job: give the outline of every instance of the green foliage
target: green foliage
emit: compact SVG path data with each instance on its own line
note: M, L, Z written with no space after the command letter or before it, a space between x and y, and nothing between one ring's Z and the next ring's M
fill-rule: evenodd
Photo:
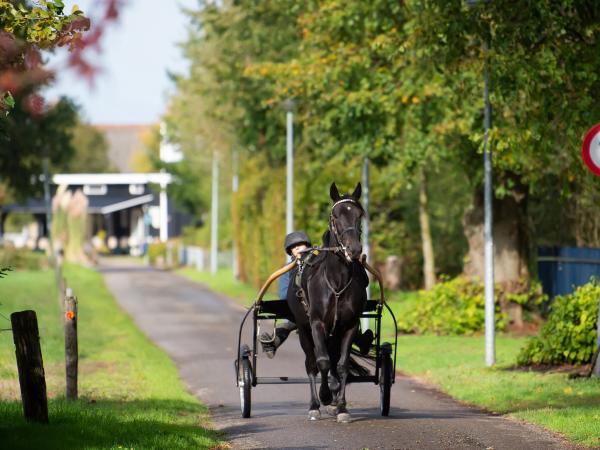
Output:
M485 321L485 305L483 285L476 281L463 277L458 277L454 279L440 282L431 291L420 291L419 299L415 303L414 308L398 320L398 327L399 331L422 333L431 333L443 335L459 335L476 333L483 330ZM507 325L506 319L500 311L499 303L496 305L496 330L504 330Z
M285 127L284 100L295 99L296 171L296 228L305 228L313 238L319 238L327 203L326 188L332 181L353 186L360 177L361 158L368 156L372 165L370 218L374 260L380 262L391 253L404 257L405 281L408 286L420 286L421 247L417 208L416 174L423 170L429 181L431 226L439 273L458 274L468 244L462 234L462 214L482 185L482 97L484 68L489 72L494 119L490 134L497 197L519 197L524 205L529 195L534 196L534 208L546 203L545 213L553 210L559 198L568 214L566 227L550 227L547 213L532 217L540 241L565 236L581 245L598 240L600 225L594 210L600 190L580 164L579 149L582 133L598 118L600 109L588 98L580 102L580 93L598 91L600 11L594 2L544 1L531 3L517 15L507 1L481 2L471 8L465 2L376 0L372 2L328 0L317 2L244 1L209 4L189 13L191 25L185 52L191 63L190 73L177 79L177 89L167 119L172 140L181 144L187 159L181 174L188 204L202 220L201 210L209 203L209 168L213 153L228 168L232 149L240 153L240 175L251 190L230 204L239 237L251 238L239 229L243 221L254 225L253 240L238 240L243 266L276 265L260 256L257 241L269 259L282 238L276 225L258 216L266 214L275 222L284 219L282 205L275 203L268 211L264 200L270 187L257 178L264 177L284 189L278 177L283 164ZM245 198L257 200L261 205L249 207ZM490 51L483 53L482 42L490 42Z
M590 362L596 348L597 330L598 306L600 287L597 282L591 282L578 288L574 293L563 296L557 296L554 300L548 320L541 330L539 336L532 339L522 348L517 360L520 365L540 364L559 364L563 363L582 364Z
M39 175L43 172L42 163L44 156L48 156L52 166L59 167L67 162L72 156L74 152L71 138L71 130L77 119L77 110L75 106L70 100L63 98L50 108L42 116L35 116L22 105L23 96L19 96L16 106L8 117L2 120L0 135L0 175L4 183L8 184L15 196L21 198L34 193L41 193L42 185L39 181Z
M167 253L167 247L166 243L157 242L149 244L148 249L148 256L149 260L152 265L156 264L159 257L163 257L163 263L166 259Z
M65 14L63 0L42 0L32 7L23 2L14 2L4 1L0 2L0 21L3 31L9 32L29 43L33 43L43 48L48 48L60 43L65 44L67 40L75 38L77 33L82 29L77 26L84 13L75 6L70 14Z
M5 245L0 248L0 267L9 267L15 270L40 270L49 268L49 262L46 256L42 253L36 252L26 249L18 249L10 245Z
M115 170L111 164L108 157L108 144L103 134L94 127L79 120L72 130L71 144L74 150L73 156L68 159L62 166L57 168L62 172L69 173L100 173L111 172Z

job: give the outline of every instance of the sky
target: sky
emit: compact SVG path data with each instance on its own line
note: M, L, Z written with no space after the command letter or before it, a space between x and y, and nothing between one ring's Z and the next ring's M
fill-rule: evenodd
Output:
M71 70L60 70L56 83L45 92L46 98L51 101L64 94L72 98L81 106L83 119L93 124L146 124L158 122L165 109L169 91L173 92L173 83L169 80L168 72L185 73L188 67L177 44L185 41L187 34L187 21L180 7L195 8L199 0L127 0L121 9L119 21L111 24L102 40L102 54L91 53L93 64L102 67L92 86ZM91 0L65 0L66 12L75 4L88 15L93 16L99 2ZM51 57L49 65L61 67L61 59L65 57L60 52Z

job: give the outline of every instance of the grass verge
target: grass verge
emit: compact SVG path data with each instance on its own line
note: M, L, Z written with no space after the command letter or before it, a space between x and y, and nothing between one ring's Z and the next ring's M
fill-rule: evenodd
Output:
M64 346L61 313L51 271L14 272L0 282L0 312L7 317L13 311L34 309L38 316L49 400L50 425L35 425L26 423L23 419L11 332L0 333L0 437L3 448L61 448L213 448L221 445L221 435L209 429L209 418L206 408L187 392L172 361L136 328L129 317L120 310L105 286L101 275L92 270L70 265L65 270L65 276L79 299L79 386L80 400L68 403L64 398Z
M397 365L400 370L430 383L458 400L483 407L490 411L508 415L537 424L563 435L571 441L580 445L593 447L600 446L600 379L569 379L566 373L538 372L513 368L517 355L527 338L498 335L496 339L496 366L492 368L485 367L484 336L430 336L402 335L398 341ZM395 314L399 315L415 301L415 296L410 294L394 295L390 304ZM389 325L383 331L391 335L392 329Z

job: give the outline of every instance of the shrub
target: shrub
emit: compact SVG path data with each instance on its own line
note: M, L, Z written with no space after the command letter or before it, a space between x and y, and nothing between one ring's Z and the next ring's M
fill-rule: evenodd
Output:
M418 299L415 303L415 307L404 317L398 319L398 330L406 332L457 335L472 334L483 330L485 321L485 310L484 289L482 283L462 276L449 280L445 280L439 283L431 291L420 291ZM507 327L507 320L500 311L498 300L496 306L496 326L499 331Z
M578 288L574 293L564 296L557 296L552 305L548 320L541 330L539 336L532 339L521 349L517 360L519 365L544 364L558 364L562 363L583 364L591 362L596 345L598 309L598 299L600 292L600 287L597 282L591 282Z
M166 259L166 253L167 249L166 247L166 243L158 242L149 244L148 249L148 257L151 265L155 265L159 257L163 257L163 264Z
M43 253L37 252L27 249L18 249L12 246L5 246L0 248L0 267L10 267L19 270L38 270L47 269L49 266L49 262L47 258Z

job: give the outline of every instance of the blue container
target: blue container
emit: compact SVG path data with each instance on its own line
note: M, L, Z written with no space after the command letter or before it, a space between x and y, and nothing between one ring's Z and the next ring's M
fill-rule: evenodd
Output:
M551 299L557 295L565 295L573 292L576 288L589 282L592 276L600 280L600 249L594 248L559 247L540 247L538 250L538 275L542 285L544 293L548 295Z

